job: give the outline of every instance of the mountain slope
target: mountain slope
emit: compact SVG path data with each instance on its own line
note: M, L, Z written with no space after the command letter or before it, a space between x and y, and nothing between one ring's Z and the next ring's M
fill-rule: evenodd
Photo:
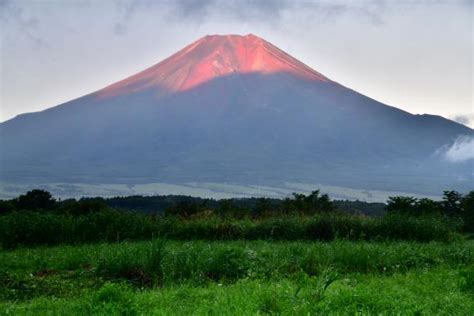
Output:
M152 87L159 87L175 93L185 91L215 78L237 73L242 74L256 72L264 74L280 73L286 73L309 80L325 82L330 82L330 80L261 38L250 34L245 36L228 35L224 36L207 36L193 43L167 59L148 69L99 91L98 95L104 97L127 94L134 92L144 91Z
M0 124L1 178L13 182L43 181L58 182L139 183L154 182L219 182L269 185L288 181L332 184L360 188L413 191L431 193L450 188L463 190L474 187L473 162L451 163L438 154L441 148L449 146L461 135L474 136L474 130L437 116L411 114L380 103L342 86L308 67L264 40L252 35L232 36L208 36L197 41L160 63L144 71L89 95L41 112L24 115Z

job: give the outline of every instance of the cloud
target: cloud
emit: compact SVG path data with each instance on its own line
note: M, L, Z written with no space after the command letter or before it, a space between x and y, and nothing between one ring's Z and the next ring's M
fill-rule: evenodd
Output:
M454 144L449 147L445 147L440 151L445 159L451 162L456 163L474 159L474 136L467 136L463 135L458 137L454 143Z
M137 0L133 1L119 0L114 1L116 10L118 11L119 17L113 28L115 34L118 35L124 34L128 30L128 25L134 16L135 15L142 10L148 10L153 4L153 2L147 1L142 0L142 1Z
M272 23L276 24L285 16L296 17L295 13L303 13L311 18L312 22L330 22L340 17L347 15L355 16L365 20L375 25L380 25L384 23L384 15L391 10L408 9L414 6L425 5L472 5L471 0L409 0L402 2L395 0L386 0L382 1L372 0L351 1L347 0L319 0L305 1L283 0L166 0L159 1L146 0L115 0L116 7L120 12L120 19L115 27L122 33L126 30L128 24L136 14L152 10L154 14L160 14L169 21L185 22L199 24L211 19L220 19L224 21L256 22Z
M30 16L26 13L24 8L17 3L10 0L0 0L0 27L6 24L10 23L14 23L18 32L29 39L36 47L40 47L45 44L44 40L37 34L37 32L39 25L39 20L35 17Z
M243 21L256 21L260 20L265 21L279 19L281 12L293 6L291 2L286 0L265 1L235 0L166 0L160 1L140 0L130 1L120 0L116 0L115 3L116 8L119 13L119 17L114 27L114 31L118 36L126 32L130 23L136 16L143 13L152 12L170 22L182 22L200 24L211 18L224 19Z
M178 0L173 3L174 7L172 11L177 17L192 18L198 18L205 17L208 13L209 9L213 6L218 5L217 0Z
M114 32L119 36L127 31L129 23L138 15L151 12L171 22L180 22L193 23L198 25L210 20L248 22L257 22L277 24L285 17L296 17L295 13L302 12L314 22L324 22L331 21L343 15L351 14L363 18L376 25L383 23L382 15L385 11L385 2L370 1L358 3L347 1L303 1L281 0L266 1L238 0L165 0L161 1L141 0L132 1L116 0L115 4L119 14L119 18L114 27Z
M469 113L471 114L460 114L453 117L451 118L455 121L459 123L464 125L473 127L474 125L474 113Z

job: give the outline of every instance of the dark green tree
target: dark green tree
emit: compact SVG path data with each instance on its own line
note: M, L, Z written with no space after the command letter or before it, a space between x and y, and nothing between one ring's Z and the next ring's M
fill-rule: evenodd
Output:
M389 197L386 208L388 213L397 213L409 215L418 215L417 209L416 204L417 206L417 199L413 197L395 196L397 197Z
M452 217L462 217L463 208L462 201L463 199L462 194L456 191L444 191L444 195L441 204L443 214Z
M217 207L215 211L218 216L225 217L230 215L231 214L232 214L234 206L232 200L228 199L223 199L225 200L220 200Z
M294 210L302 214L307 215L313 215L319 212L327 212L335 210L335 206L327 194L320 195L320 191L318 190L313 191L307 196L303 194L293 193L293 200L285 200L285 208Z
M55 209L56 205L56 201L48 191L37 189L29 191L25 194L18 197L15 201L15 205L18 210L51 210Z
M474 233L474 191L471 191L463 197L462 201L463 215L464 227L466 231Z
M205 210L205 205L203 204L198 203L192 200L183 200L165 210L165 215L172 216L177 216L185 218L189 217L201 212Z
M428 198L423 198L416 201L415 204L416 213L421 215L440 214L441 212L441 207L440 202L434 201Z
M12 212L16 210L14 202L11 200L0 200L0 215L2 214L6 214Z
M220 200L216 209L215 212L218 216L223 217L234 217L238 216L238 208L237 206L232 199L223 199L225 200Z
M271 204L268 198L263 197L258 199L257 198L256 204L253 210L253 215L256 217L261 217L270 214L271 210Z
M310 193L305 199L306 208L306 212L311 215L312 215L318 212L328 212L334 210L335 208L333 204L330 200L328 195L324 194L320 195L320 190L315 190Z
M293 197L292 204L293 204L292 208L296 211L303 214L307 212L308 211L307 208L306 197L304 194L294 193L293 192Z
M67 206L66 212L70 213L74 215L80 215L87 214L104 210L109 209L109 208L106 204L103 198L81 198L80 200L76 201L73 204L72 202L68 208Z
M294 205L294 201L293 200L289 198L286 198L281 202L280 207L280 212L283 214L287 214L294 213L297 211Z

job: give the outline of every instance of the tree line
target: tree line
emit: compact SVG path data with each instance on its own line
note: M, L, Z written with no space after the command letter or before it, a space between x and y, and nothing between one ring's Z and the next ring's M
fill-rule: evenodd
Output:
M390 197L387 203L386 209L388 213L395 213L408 216L425 216L436 215L451 218L457 218L462 219L466 231L474 232L474 190L464 195L456 191L444 191L442 200L436 201L431 199L425 198L418 199L413 197L398 196L396 197Z
M314 214L318 212L338 211L342 211L354 214L375 215L382 215L385 207L385 203L370 203L362 201L337 201L330 200L327 194L321 194L319 190L315 190L308 195L294 193L291 197L283 199L261 197L220 199L220 200L187 196L168 195L164 196L140 196L118 197L101 200L107 205L115 209L148 213L158 213L164 215L173 215L185 218L195 216L199 214L206 213L224 217L233 217L237 218L248 217L252 217L256 218L261 217L293 214L297 213L307 215Z
M413 216L438 216L462 219L466 231L474 231L474 190L464 195L456 191L444 191L442 199L438 201L427 198L416 198L408 196L400 196L390 197L386 204L380 203L369 203L361 201L332 201L327 194L323 194L318 190L313 191L309 194L293 193L293 195L284 199L266 198L239 198L219 200L186 196L137 196L106 198L88 198L57 200L48 191L35 189L10 200L0 200L0 215L20 211L44 211L75 215L86 214L108 209L131 211L184 218L189 218L211 216L240 219L295 215L308 216L324 213L344 212L356 214L381 216L385 213Z
M162 197L160 202L167 201L165 210L155 213L147 213L114 208L107 204L111 200L100 198L91 198L56 200L48 191L32 190L14 199L0 201L0 249L23 246L89 243L152 239L158 237L181 240L256 240L330 240L337 239L360 240L384 240L449 241L460 237L459 233L474 232L472 223L474 191L464 195L451 191L445 192L442 200L438 201L408 197L391 197L385 207L385 213L381 216L368 216L341 210L336 202L317 190L307 195L297 194L282 200L265 198L212 200L187 197ZM135 204L142 198L133 197ZM125 196L120 202L128 201ZM360 202L354 206L360 207Z
M307 195L295 193L286 199L264 198L234 198L217 200L208 198L175 195L141 196L133 196L106 198L101 197L59 200L54 198L50 193L44 190L35 189L10 200L0 200L0 214L5 214L10 212L26 210L35 211L51 211L78 214L86 213L108 208L119 210L162 215L174 215L182 217L189 217L204 212L210 212L215 215L226 216L244 217L248 216L255 217L297 213L309 215L319 212L342 211L355 214L374 215L383 215L385 203L370 203L362 201L332 201L327 194L321 194L319 190L314 191Z

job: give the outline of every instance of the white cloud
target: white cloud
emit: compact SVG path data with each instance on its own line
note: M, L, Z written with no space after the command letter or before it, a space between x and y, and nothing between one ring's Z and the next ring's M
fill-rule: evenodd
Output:
M469 160L474 159L474 137L470 136L459 136L456 140L453 145L443 151L444 158L451 162L463 162Z

